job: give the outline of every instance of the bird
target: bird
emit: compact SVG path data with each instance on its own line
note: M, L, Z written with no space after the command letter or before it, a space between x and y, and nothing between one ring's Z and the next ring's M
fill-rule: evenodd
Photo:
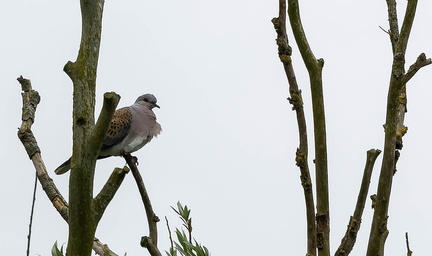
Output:
M152 140L153 137L157 137L162 131L161 125L156 120L156 116L152 108L161 108L157 104L157 100L155 96L151 94L145 94L138 97L133 105L117 109L114 113L105 138L97 159L101 159L113 156L124 156L140 149ZM59 175L68 172L71 168L71 158L70 158L59 166L54 172Z

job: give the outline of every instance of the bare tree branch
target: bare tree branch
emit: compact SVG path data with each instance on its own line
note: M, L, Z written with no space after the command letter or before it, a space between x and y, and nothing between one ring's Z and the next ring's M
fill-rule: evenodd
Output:
M425 53L421 53L418 57L415 63L411 65L407 72L402 79L402 83L405 84L423 67L431 64L432 62L431 58L426 58L426 57Z
M407 6L400 34L398 30L398 21L395 0L387 0L388 12L388 16L390 27L390 40L392 44L393 56L393 61L387 100L387 110L385 128L385 137L383 159L379 180L374 213L371 228L367 252L367 256L380 256L384 255L384 245L389 232L387 228L388 213L392 184L393 176L396 170L396 163L400 154L399 150L402 148L402 136L406 133L407 129L404 125L404 118L407 110L406 105L407 100L406 91L406 84L421 67L430 64L430 60L427 60L425 56L421 54L414 65L413 64L407 74L405 71L405 55L408 41L413 23L418 0L409 0Z
M136 158L128 154L124 156L129 167L130 168L135 179L143 202L146 213L149 229L149 237L145 236L141 238L141 246L147 248L149 252L152 256L162 256L157 246L157 238L158 234L157 227L157 223L161 219L154 213L149 196L147 192L141 175L136 165Z
M124 179L126 174L129 172L129 168L126 167L122 168L115 168L108 180L98 195L94 198L95 218L97 223L100 220L106 208L113 198L118 189L122 183Z
M23 144L36 170L36 174L38 179L41 184L43 189L55 208L66 222L68 222L69 212L68 204L55 185L53 181L49 176L36 140L31 130L32 125L35 119L35 112L40 99L38 92L32 89L30 80L23 78L21 75L18 79L24 92L22 94L23 101L22 116L22 123L18 132L18 136ZM94 251L100 255L109 256L118 256L107 247L96 238L95 238L93 244ZM104 248L104 250L100 250L97 248Z
M393 54L394 52L395 54L396 44L399 39L399 31L397 14L396 1L394 0L386 0L387 2L389 22L390 28L388 32L392 47Z
M308 153L307 130L302 97L298 86L293 67L291 57L292 51L288 41L286 30L286 0L279 0L279 17L271 19L277 34L276 42L278 46L278 54L280 59L283 64L286 76L288 80L290 97L288 99L296 113L299 135L299 146L296 153L296 162L300 169L301 177L301 182L304 192L306 208L307 230L307 255L316 255L316 234L315 211L315 207L312 186L312 182L310 176L308 161Z
M367 155L366 164L364 170L362 181L359 193L353 216L351 216L345 235L342 239L341 244L335 254L335 256L342 256L347 255L351 252L354 245L356 241L358 231L359 231L361 223L362 215L365 205L369 189L370 182L374 164L381 151L377 149L372 149L367 151Z
M106 137L107 132L109 128L113 115L120 100L121 96L114 92L110 92L104 94L103 106L102 107L101 112L95 125L92 129L92 132L90 140L92 143L88 146L95 147L90 150L99 152Z
M317 241L318 255L323 256L330 256L330 222L329 199L328 176L326 130L322 78L322 70L324 63L324 59L316 59L310 47L303 28L300 15L298 0L288 0L288 14L294 36L305 64L309 73L312 101L314 127L315 149L316 182L317 204L316 224L317 228Z

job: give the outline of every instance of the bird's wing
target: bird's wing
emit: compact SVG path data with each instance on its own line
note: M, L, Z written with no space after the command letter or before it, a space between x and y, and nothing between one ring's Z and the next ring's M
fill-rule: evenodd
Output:
M108 130L103 144L102 149L108 148L117 144L121 142L128 134L131 126L132 120L132 114L129 107L125 107L119 109L115 111Z

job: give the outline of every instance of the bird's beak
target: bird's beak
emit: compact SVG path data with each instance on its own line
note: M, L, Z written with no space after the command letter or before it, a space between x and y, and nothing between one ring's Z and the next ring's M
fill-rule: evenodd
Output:
M154 102L154 106L160 109L160 106L155 103Z

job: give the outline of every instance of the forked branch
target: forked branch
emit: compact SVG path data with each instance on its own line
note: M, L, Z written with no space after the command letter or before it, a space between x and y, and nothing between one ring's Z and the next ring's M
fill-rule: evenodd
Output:
M384 255L385 242L389 232L387 228L388 214L393 176L396 170L396 164L400 154L399 150L402 148L402 136L408 130L404 125L404 119L406 111L406 84L420 68L430 64L431 60L426 58L425 54L420 54L416 61L405 74L405 56L408 42L415 15L418 0L409 0L406 9L401 31L398 31L398 21L395 0L387 0L388 12L388 17L390 29L390 40L392 45L393 55L393 60L388 93L387 102L385 129L385 137L383 158L377 191L375 208L371 228L367 252L367 256L380 256Z

